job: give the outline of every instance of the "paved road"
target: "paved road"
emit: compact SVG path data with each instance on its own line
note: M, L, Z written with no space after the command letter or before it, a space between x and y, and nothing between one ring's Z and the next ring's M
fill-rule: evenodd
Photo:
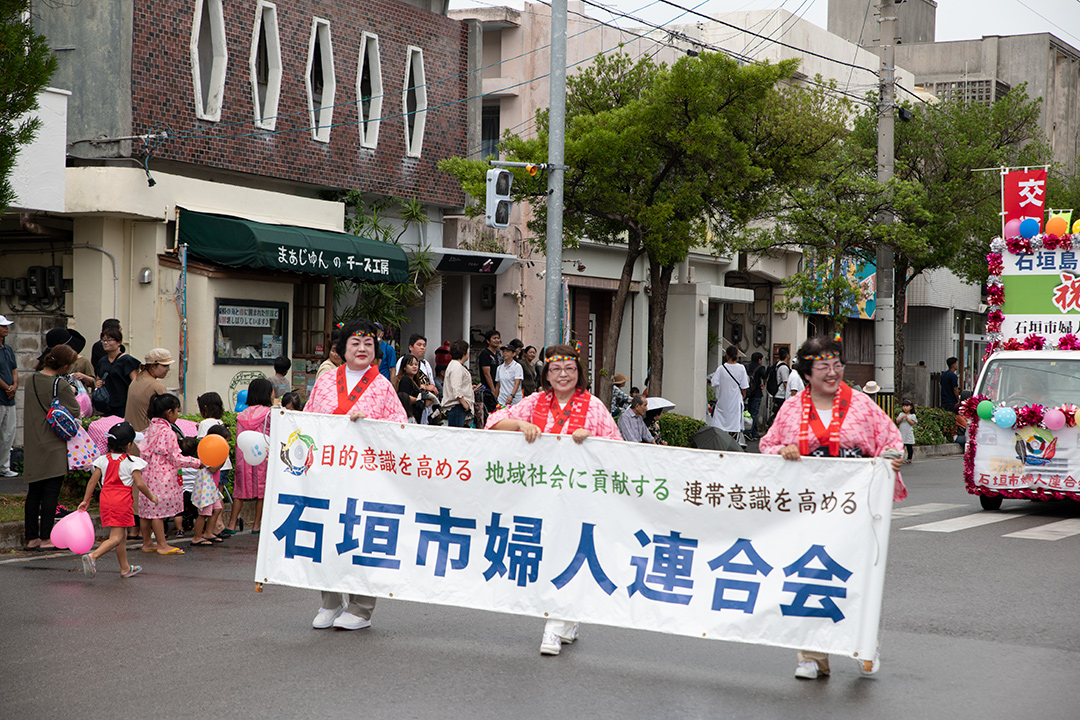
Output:
M121 581L112 558L104 558L98 578L86 580L73 556L14 558L0 562L0 687L4 717L27 719L138 717L377 718L898 718L1080 718L1080 626L1076 609L1080 591L1080 504L1006 501L1003 514L984 514L962 488L959 457L920 461L905 471L912 497L896 507L886 590L881 674L873 679L859 678L854 661L834 658L832 678L811 682L794 680L792 651L595 626L585 627L581 641L553 659L537 654L542 621L522 617L390 600L380 602L372 629L353 633L311 630L309 622L318 604L317 592L277 587L254 593L255 536L241 535L220 548L191 550L184 557L133 556L147 568L141 576ZM971 525L987 518L1004 518L991 524Z

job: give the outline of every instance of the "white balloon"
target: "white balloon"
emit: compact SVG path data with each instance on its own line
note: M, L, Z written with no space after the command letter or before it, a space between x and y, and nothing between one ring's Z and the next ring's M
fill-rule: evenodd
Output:
M247 465L256 466L266 461L269 445L269 438L265 435L256 431L244 431L238 434L236 444L243 454Z

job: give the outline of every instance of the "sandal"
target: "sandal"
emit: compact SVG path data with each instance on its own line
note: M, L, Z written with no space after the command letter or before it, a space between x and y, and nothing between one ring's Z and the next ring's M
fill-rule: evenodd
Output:
M211 536L204 538L214 544L220 544L225 542L224 538L214 535L216 536Z
M125 573L121 573L121 578L129 578L139 573L143 570L140 565L131 565L129 571Z
M156 550L158 555L183 555L185 551L180 548L176 547L172 547L166 551Z
M213 541L209 539L204 539L197 541L191 541L191 547L213 547L214 545Z

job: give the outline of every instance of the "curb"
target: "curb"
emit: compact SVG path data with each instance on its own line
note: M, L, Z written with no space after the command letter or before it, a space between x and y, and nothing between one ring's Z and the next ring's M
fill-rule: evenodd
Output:
M919 460L940 457L963 455L965 449L956 442L936 445L915 445L913 449L913 460Z
M15 522L0 523L0 551L21 550L24 546L23 538L24 528L24 522L15 521ZM245 528L250 527L255 515L255 502L246 502L239 515L244 521ZM101 527L99 515L92 512L91 517L94 522L96 540L100 541L108 538L110 533L109 529ZM223 514L226 518L231 509L231 504L225 504Z

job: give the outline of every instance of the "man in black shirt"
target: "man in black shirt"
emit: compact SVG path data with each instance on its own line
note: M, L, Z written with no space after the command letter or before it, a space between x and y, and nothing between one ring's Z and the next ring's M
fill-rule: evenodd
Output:
M747 395L748 407L752 423L747 435L748 439L759 439L757 427L757 421L763 396L767 369L762 362L764 354L756 352L751 355L751 365L749 369L749 389Z
M494 393L496 371L500 362L501 334L493 329L486 332L484 336L486 347L479 355L479 366L481 377L481 381L486 387L486 391L483 395L485 406L489 412L494 412L497 403L497 399Z
M956 371L958 367L958 358L951 357L946 360L947 366L947 371L943 372L940 378L941 396L941 404L942 408L950 412L955 412L959 400L958 377Z

